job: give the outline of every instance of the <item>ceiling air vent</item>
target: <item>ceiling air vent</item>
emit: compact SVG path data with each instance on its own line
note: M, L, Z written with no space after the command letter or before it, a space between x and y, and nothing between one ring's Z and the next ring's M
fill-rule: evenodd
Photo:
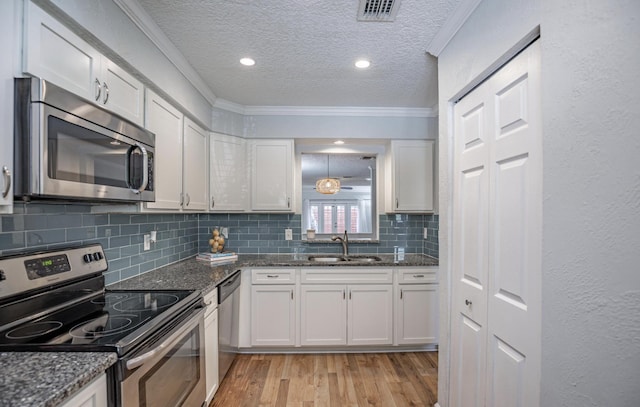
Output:
M400 4L400 0L360 0L357 21L394 21Z

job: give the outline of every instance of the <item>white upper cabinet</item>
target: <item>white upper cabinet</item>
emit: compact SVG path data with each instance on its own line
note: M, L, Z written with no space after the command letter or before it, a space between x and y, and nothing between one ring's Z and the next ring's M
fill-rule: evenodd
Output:
M23 72L45 79L117 114L141 126L143 125L144 92L142 83L116 65L111 61L54 18L32 3L27 0L24 34Z
M187 117L185 117L184 124L183 155L183 209L188 210L197 210L202 211L207 210L208 206L207 175L208 141L209 133L200 127Z
M294 206L293 197L293 164L294 160L293 149L293 140L250 140L251 164L251 211L293 211Z
M215 133L210 134L210 195L209 210L214 211L245 211L248 206L248 172L246 142L243 138L222 135Z
M181 209L182 179L182 168L183 114L163 99L151 91L147 89L146 106L146 128L155 134L154 180L155 202L145 204L147 209L162 209L177 210Z
M386 212L393 213L401 213L406 212L411 213L434 212L434 152L435 140L392 140L390 144L390 151L387 158L387 193Z

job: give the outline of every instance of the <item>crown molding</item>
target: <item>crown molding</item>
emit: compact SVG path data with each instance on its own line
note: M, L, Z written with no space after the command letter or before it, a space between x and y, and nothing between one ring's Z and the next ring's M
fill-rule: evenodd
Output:
M406 108L384 107L342 107L288 106L246 106L244 109L244 115L261 116L343 116L388 117L437 117L437 110L430 108Z
M462 0L454 11L445 22L425 50L427 52L437 58L443 50L466 21L482 0Z
M244 115L246 114L246 107L243 105L223 99L217 98L213 106L215 108L219 108L219 109L239 114Z
M134 0L113 0L114 2L149 39L167 58L208 102L213 106L216 101L216 97L209 87L189 63L184 56L173 44L138 2Z

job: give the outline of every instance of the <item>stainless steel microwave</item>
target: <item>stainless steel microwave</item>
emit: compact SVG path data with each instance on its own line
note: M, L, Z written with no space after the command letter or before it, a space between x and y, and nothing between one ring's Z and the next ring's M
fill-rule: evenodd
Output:
M154 157L155 135L148 131L98 106L47 81L36 78L15 78L14 155L15 195L25 200L53 198L71 200L129 202L151 202L155 201L154 186Z

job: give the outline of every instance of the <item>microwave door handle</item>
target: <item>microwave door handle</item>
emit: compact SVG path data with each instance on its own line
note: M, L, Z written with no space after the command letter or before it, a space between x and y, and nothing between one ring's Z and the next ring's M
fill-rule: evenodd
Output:
M172 346L188 332L195 327L199 323L201 318L204 315L205 309L201 307L195 314L190 317L181 325L172 332L167 339L163 340L162 343L155 347L151 350L143 354L126 361L126 367L128 370L132 370L142 365L156 356L160 354L166 349Z
M135 145L130 147L127 153L127 158L128 164L126 167L126 172L127 184L129 184L130 175L131 156L132 152L136 149L140 149L142 153L143 157L143 178L141 186L138 188L134 188L129 185L132 192L139 194L143 192L146 188L148 184L148 155L147 151L144 146L136 142Z

